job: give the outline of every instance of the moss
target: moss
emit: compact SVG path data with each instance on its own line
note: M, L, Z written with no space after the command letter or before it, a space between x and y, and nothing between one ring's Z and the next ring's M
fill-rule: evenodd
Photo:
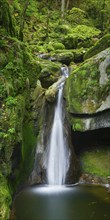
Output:
M65 49L65 47L62 43L55 41L57 42L54 41L50 41L47 45L47 50L50 51L57 50L61 50ZM45 45L44 44L44 46L45 46Z
M57 81L60 73L61 62L62 63L70 64L75 58L76 63L82 61L84 52L83 51L83 47L90 47L95 42L95 37L99 37L100 31L91 27L89 27L90 21L87 21L87 16L84 11L74 8L68 12L67 21L63 22L60 19L60 10L52 9L44 7L44 1L41 2L37 1L30 1L24 21L24 43L21 43L18 39L9 36L15 36L15 28L19 34L20 22L20 18L24 4L22 1L14 1L0 0L1 5L0 12L0 24L1 28L0 37L1 37L0 44L0 54L1 58L0 63L0 71L1 75L0 86L0 123L3 131L0 133L1 141L0 145L1 161L1 168L2 172L5 176L9 176L12 172L13 181L11 183L14 190L22 183L26 181L33 165L35 153L36 141L41 124L42 116L41 110L44 103L44 94L45 90L41 87L47 88ZM68 101L69 111L76 111L82 112L81 101L87 99L87 91L90 95L89 100L92 98L92 91L97 94L97 80L95 76L99 74L98 70L91 65L85 64L85 66L72 74L84 82L82 83L74 81L72 77L68 80L67 97ZM37 55L40 53L47 53L52 51L56 58L60 63L56 63L41 59ZM83 129L83 125L78 119L71 122L74 130L78 130ZM101 90L104 95L109 91L109 84ZM65 51L65 46L68 48L78 48L78 50L70 51ZM86 103L91 111L93 111L90 100ZM37 87L35 86L39 79L41 81L41 85ZM5 206L5 201L2 200L4 204L3 206ZM43 7L41 10L41 3ZM107 69L108 73L109 75L109 69ZM73 93L75 96L73 99ZM7 203L6 207L9 207ZM75 89L69 87L71 86Z
M95 55L109 47L110 47L110 34L108 34L104 36L98 41L97 41L95 45L88 50L85 54L84 59L87 59Z
M98 67L98 63L95 62L97 61L90 60L90 62L88 61L81 65L72 72L67 80L66 87L67 92L66 93L67 98L68 102L68 110L71 112L83 113L84 112L90 112L88 113L94 112L99 101L99 95L100 97L99 90L99 81L100 73ZM94 102L91 102L91 100L94 100Z
M108 159L109 150L105 145L103 149L96 149L95 151L95 149L91 151L87 151L81 154L80 158L82 166L82 171L86 173L95 174L95 175L107 178L109 175L109 157Z
M84 55L86 51L86 48L85 50L82 46L81 48L73 50L74 57L74 61L77 63L78 62L82 62L84 59Z
M28 123L25 122L22 129L22 160L20 164L20 172L17 171L15 174L16 175L16 179L14 185L18 185L17 186L21 183L25 182L28 178L31 171L33 167L35 152L37 138L35 133L34 135L34 130L32 122ZM28 167L27 165L28 163Z
M72 9L67 11L67 13L66 17L67 21L68 21L73 25L80 25L78 24L83 25L89 25L90 23L87 16L86 12L82 10L79 8L77 8L73 7Z
M8 186L6 178L1 174L1 171L0 174L0 219L4 220L8 220L10 215L10 208L12 200L11 201L11 196Z
M35 101L38 99L39 99L39 97L46 91L42 88L41 83L38 79L36 86L36 87L31 95L32 100Z
M108 0L106 1L102 1L86 0L85 2L84 0L81 6L82 9L85 10L94 26L105 32L105 30L109 32L109 27L108 27L109 22L110 10L110 5Z
M63 42L66 48L69 49L76 49L77 47L79 48L84 47L86 48L92 46L94 42L93 43L93 38L98 37L100 33L100 30L96 29L95 28L84 25L78 25L78 26L72 29L71 34L69 34L64 38Z
M65 50L66 51L58 52L57 54L57 51L55 56L57 60L57 61L61 62L63 64L69 65L70 63L70 62L74 61L74 57L73 53Z
M85 127L83 122L82 119L76 118L71 118L71 123L73 132L74 131L84 131L85 130L84 126Z
M58 77L59 77L60 69L61 64L60 63L56 64L58 63L54 63L48 60L42 61L41 59L41 71L39 75L39 80L40 80L43 87L46 88L47 88L51 85L56 81L57 81Z
M57 89L57 87L53 86L54 84L51 86L50 86L48 90L46 90L45 96L46 100L50 102L54 102L56 97Z
M2 24L2 28L3 26L6 30L7 34L11 35L12 36L16 35L15 34L15 31L13 23L12 14L11 16L10 8L8 2L9 1L4 0L0 0L0 6L1 4L0 13L0 24Z
M55 29L55 31L59 33L63 34L67 35L65 34L71 33L71 26L68 24L59 24Z
M3 162L1 165L1 169L3 173L5 173L6 176L10 175L12 164L11 157L12 159L13 152L16 145L21 142L22 138L22 126L24 115L25 104L24 97L20 95L16 97L9 96L6 100L6 103L2 105L1 117L0 121L2 126L1 138L1 142L2 158Z

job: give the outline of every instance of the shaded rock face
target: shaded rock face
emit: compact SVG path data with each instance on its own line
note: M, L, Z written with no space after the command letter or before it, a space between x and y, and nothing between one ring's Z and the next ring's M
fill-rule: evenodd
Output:
M47 172L48 154L48 148L50 139L50 135L53 121L55 105L55 102L51 103L52 102L46 102L43 114L43 121L42 123L43 125L39 134L38 142L36 148L35 160L33 169L29 178L29 179L28 183L31 185L40 183L47 184ZM70 131L71 133L70 127L68 122L67 117L64 112L63 118L64 117L65 118L64 123L64 133L65 141L68 145L69 157L69 162L70 160L69 167L67 173L66 180L66 184L76 183L78 181L79 175L79 163L76 157L72 143L71 138L71 136Z
M36 147L36 151L35 156L33 169L30 175L28 183L31 185L36 184L42 183L45 184L47 183L46 170L44 159L45 154L46 150L47 145L48 147L50 133L52 120L53 120L53 116L55 103L54 102L52 103L45 102L42 113L42 117L41 126L39 133Z
M67 108L69 113L71 113L71 119L70 119L73 130L78 130L82 131L92 129L96 129L110 126L110 121L109 119L110 115L109 111L110 107L110 48L108 48L95 56L89 59L78 67L75 71L73 71L68 79L66 84L65 95L67 102Z
M41 134L39 142L37 144L35 156L35 160L33 170L29 178L29 181L28 181L30 185L33 185L37 183L38 184L42 183L46 183L46 177L45 172L46 172L44 167L43 165L43 161L44 147L43 138L43 134Z
M72 184L78 182L78 181L80 174L80 167L79 162L77 158L75 153L74 148L72 141L71 131L68 121L67 113L66 115L64 124L65 138L67 143L69 154L69 166L66 177L65 184Z

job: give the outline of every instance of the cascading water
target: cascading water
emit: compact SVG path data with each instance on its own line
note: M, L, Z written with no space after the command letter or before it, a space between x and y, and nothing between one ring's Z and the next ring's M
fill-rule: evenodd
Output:
M49 150L48 159L47 172L48 184L51 185L63 185L65 182L66 175L69 165L69 153L67 150L67 145L64 136L63 118L63 114L62 110L63 106L63 88L64 82L60 84L58 90L58 96L57 103L55 109L54 118L51 132L50 137ZM62 71L63 76L68 77L68 71L67 67L62 67L61 71Z

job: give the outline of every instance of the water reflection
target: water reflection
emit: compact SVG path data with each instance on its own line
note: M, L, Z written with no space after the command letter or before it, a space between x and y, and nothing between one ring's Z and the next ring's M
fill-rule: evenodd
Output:
M78 186L71 187L67 187L61 186L55 187L34 187L26 189L19 194L16 198L14 203L14 207L17 220L92 220L109 220L110 216L109 205L110 207L110 195L106 190L104 187L94 186L82 186L76 185Z

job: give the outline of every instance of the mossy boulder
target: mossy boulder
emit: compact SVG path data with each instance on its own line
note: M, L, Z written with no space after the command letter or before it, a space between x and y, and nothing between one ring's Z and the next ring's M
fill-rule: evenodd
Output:
M98 37L100 34L101 33L100 30L96 29L96 28L84 25L77 25L76 27L71 30L71 33L64 37L63 41L62 41L65 46L66 49L74 49L83 47L87 48L91 47L94 43L94 38Z
M109 126L107 122L107 117L105 117L105 122L102 123L102 119L100 117L100 123L98 124L96 123L97 119L93 122L93 119L91 123L87 118L83 118L83 114L90 115L89 116L96 113L101 112L105 110L110 109L110 78L109 71L105 71L109 69L110 69L110 48L109 48L104 51L103 51L92 58L89 59L83 63L71 73L66 83L66 93L67 105L67 109L70 114L71 112L73 116L71 120L71 123L74 130L82 130L89 129L91 124L91 129L95 129L96 128ZM77 120L74 116L74 114L79 118L78 114L82 114L82 119Z
M59 33L60 34L65 35L71 33L71 25L69 24L64 24L66 23L57 25L57 28L56 26L55 31Z
M47 101L51 102L55 101L56 94L57 92L57 88L52 86L53 87L49 87L49 88L46 92L45 96Z
M63 64L70 65L72 61L73 62L75 61L76 63L81 62L85 59L83 58L85 53L87 50L86 48L81 47L81 48L68 50L64 49L66 50L60 50L54 51L50 53L51 57L52 60L61 62Z
M62 64L69 65L70 63L70 62L74 61L74 55L71 51L67 50L68 51L64 50L65 51L61 50L63 51L59 51L55 53L54 57L55 57L57 61L61 62Z
M60 73L60 69L61 65L60 63L55 63L48 60L41 60L41 71L39 75L39 80L41 81L41 85L45 88L47 88L53 84L53 83L57 81Z
M65 46L60 42L49 42L47 46L47 49L48 51L51 45L53 49L51 50L61 50L65 49Z
M63 77L60 77L58 81L56 82L46 90L45 95L46 100L50 102L51 102L55 101L57 90L58 92L58 88L61 83L65 81L65 76L61 76Z
M84 61L84 56L86 52L87 49L82 47L81 48L72 50L72 51L74 55L74 62L76 62L76 63Z
M85 60L97 54L103 50L104 50L109 47L110 47L110 34L108 34L104 36L99 40L95 43L95 45L90 48L85 54L84 58Z

